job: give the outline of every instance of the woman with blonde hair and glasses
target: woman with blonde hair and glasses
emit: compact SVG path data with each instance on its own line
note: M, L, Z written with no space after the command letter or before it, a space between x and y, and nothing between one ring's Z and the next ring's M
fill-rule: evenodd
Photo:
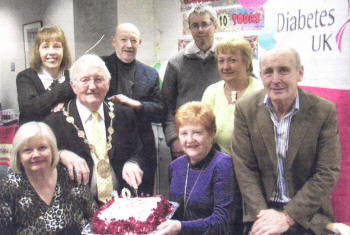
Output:
M13 147L11 152L10 165L7 176L0 181L0 234L80 234L82 230L89 220L97 206L91 195L88 187L82 185L78 186L76 182L70 180L67 169L59 163L59 159L55 136L52 131L45 123L39 122L29 122L22 125L18 130L13 140Z
M16 80L18 100L20 115L19 120L20 124L30 121L41 121L52 111L60 110L64 102L74 97L74 94L70 86L68 69L71 64L71 57L67 42L63 32L58 26L45 26L40 29L35 39L30 59L30 68L27 69L19 73Z
M253 78L252 49L249 42L244 37L229 37L220 41L217 46L215 55L219 74L222 80L207 87L203 94L202 101L210 106L216 117L216 123L217 131L215 137L215 142L219 147L221 151L232 156L231 145L233 129L235 104L237 100L255 91L262 89L262 84L257 79Z

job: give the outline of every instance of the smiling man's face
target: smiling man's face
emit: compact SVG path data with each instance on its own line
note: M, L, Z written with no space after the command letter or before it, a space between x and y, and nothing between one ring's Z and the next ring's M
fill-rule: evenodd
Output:
M260 63L260 73L261 77L265 90L273 105L281 104L285 106L290 106L294 101L296 97L297 92L298 82L302 81L304 71L302 66L297 66L296 58L292 51L285 49L274 49L269 51L262 56Z
M112 44L115 49L117 56L122 62L126 63L130 63L135 59L137 52L138 49L141 43L140 36L140 34L138 30L134 25L126 23L127 24L122 24L117 27L116 33L113 39L112 40Z

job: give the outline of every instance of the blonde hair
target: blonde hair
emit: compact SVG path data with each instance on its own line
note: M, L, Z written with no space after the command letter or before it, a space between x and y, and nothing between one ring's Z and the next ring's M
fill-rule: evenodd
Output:
M215 116L210 107L207 105L198 101L193 101L184 104L178 108L178 109L175 116L175 122L177 133L179 133L179 128L184 125L189 124L198 124L202 125L211 136L214 136L216 132Z
M40 29L35 39L35 41L31 52L30 61L30 67L36 71L38 73L41 69L42 63L39 50L40 44L43 42L56 41L61 43L63 48L63 56L62 61L60 65L60 70L63 71L67 69L71 66L71 56L64 33L61 28L55 25L53 26L45 26Z
M10 155L10 166L16 173L20 174L24 173L23 168L21 164L20 157L20 152L25 144L29 141L28 140L36 136L41 136L47 140L50 146L51 151L52 155L52 167L56 167L59 161L59 157L56 138L53 132L49 126L42 122L31 121L33 122L28 122L20 126L20 127L17 131L13 140L12 147Z
M220 53L232 53L238 50L241 52L243 58L243 62L246 64L248 75L251 75L253 72L253 66L252 61L253 57L252 53L252 49L248 40L243 37L231 36L232 37L225 38L220 41L217 45L215 54L216 58L217 58Z

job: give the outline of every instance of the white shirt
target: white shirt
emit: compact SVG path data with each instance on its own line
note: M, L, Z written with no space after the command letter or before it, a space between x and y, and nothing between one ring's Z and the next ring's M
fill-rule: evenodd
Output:
M77 109L81 119L83 125L84 131L88 140L91 145L92 141L92 112L77 99L76 98L76 103ZM101 104L97 111L99 115L98 122L99 127L102 132L103 136L106 137L106 130L105 123L104 112L102 102Z
M61 71L58 75L56 79L53 78L48 72L43 69L41 69L41 70L38 74L38 76L40 79L45 89L48 89L52 83L53 81L57 79L59 83L63 83L65 81L65 77L63 72Z
M194 54L198 56L200 58L204 60L206 58L211 54L215 53L216 45L217 44L215 40L213 44L206 52L201 51L193 40L186 46L184 53L186 54L184 55Z

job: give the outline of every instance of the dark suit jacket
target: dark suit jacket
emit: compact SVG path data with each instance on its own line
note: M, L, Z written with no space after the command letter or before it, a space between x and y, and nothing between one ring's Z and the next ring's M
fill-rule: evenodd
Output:
M150 67L138 61L135 61L136 65L136 69L134 79L133 81L127 80L123 80L124 85L125 89L118 87L118 66L117 61L118 59L115 53L111 55L103 58L111 74L110 87L107 97L118 94L123 94L129 97L137 100L142 103L142 109L136 112L139 135L144 146L143 155L145 162L145 167L143 183L139 189L151 194L153 191L155 168L156 170L156 153L154 136L151 123L161 122L164 115L164 105L160 95L159 78L157 71Z
M334 221L333 211L330 198L331 192L337 180L340 170L340 157L341 157L339 140L336 108L334 104L326 100L299 89L300 111L293 116L291 124L286 166L284 168L286 175L286 182L291 199L284 209L296 222L306 229L310 229L317 234L323 234L327 223ZM274 135L274 127L264 103L265 92L261 91L253 95L241 99L236 106L233 138L232 142L234 167L244 202L244 222L254 222L260 210L268 208L267 203L272 194L277 178L277 166L276 147Z
M45 89L36 71L30 68L23 71L18 74L16 80L18 100L20 115L19 120L20 124L30 121L40 121L50 114L50 110L58 104L58 103L65 102L71 99L75 96L73 92L69 83L69 72L66 70L64 74L66 78L65 82L57 84L51 91Z
M134 112L128 107L121 105L115 105L114 110L115 116L113 124L114 132L112 136L112 148L108 153L111 165L116 174L119 185L118 192L120 193L122 188L127 186L126 182L122 179L122 169L126 161L133 161L138 163L143 170L144 164L143 160L140 156L140 152L143 147L137 134L137 129L135 123L135 119ZM57 112L49 115L45 120L45 121L53 130L56 136L59 149L63 149L70 150L86 160L91 173L93 170L93 160L90 153L89 147L82 139L77 136L77 132L73 126L73 125L67 122L65 117L62 112ZM75 99L65 105L66 109L69 103L69 113L74 119L74 123L78 126L80 130L84 130L76 105ZM108 108L106 104L104 104L104 110L106 130L106 135L108 136L107 128L110 126L110 118L108 114ZM90 183L91 181L92 173L90 176Z

